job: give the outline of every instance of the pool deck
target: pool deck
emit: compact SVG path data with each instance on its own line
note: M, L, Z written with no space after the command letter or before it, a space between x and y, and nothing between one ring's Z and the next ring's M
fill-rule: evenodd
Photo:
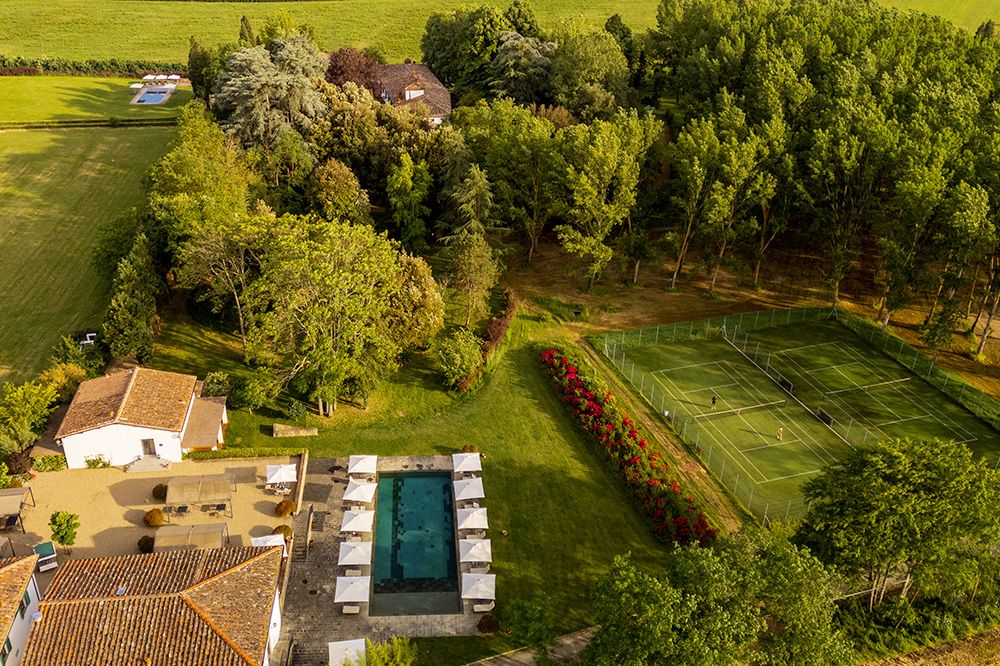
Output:
M283 612L281 640L274 652L276 660L283 658L290 648L293 654L286 664L314 666L328 663L328 642L365 637L377 641L396 635L415 637L473 635L477 633L476 625L483 614L471 612L471 602L463 602L464 613L444 615L368 616L368 604L361 604L361 614L344 616L341 604L333 603L337 576L345 573L345 567L338 567L339 544L343 541L339 528L343 515L343 497L347 483L347 458L309 459L301 509L295 519L295 548ZM430 471L453 471L451 456L426 456L422 457L379 457L378 472ZM306 539L310 504L314 510L311 548L306 555Z

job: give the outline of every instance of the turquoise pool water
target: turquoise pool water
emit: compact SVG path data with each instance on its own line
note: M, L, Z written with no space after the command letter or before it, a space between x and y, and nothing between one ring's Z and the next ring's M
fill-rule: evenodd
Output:
M374 615L401 615L457 613L461 607L458 586L452 485L449 473L402 473L380 475L378 482L372 577L373 591L370 613Z

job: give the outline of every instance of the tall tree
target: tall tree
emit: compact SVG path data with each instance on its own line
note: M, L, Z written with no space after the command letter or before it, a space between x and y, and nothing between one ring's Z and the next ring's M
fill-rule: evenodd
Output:
M541 38L541 32L533 9L530 3L526 0L514 0L504 13L504 17L509 23L513 31L514 31L525 37L534 38Z
M566 21L559 25L552 35L557 46L551 63L551 83L555 101L583 119L610 118L625 101L628 90L628 64L618 43L612 35L603 30L594 30L579 21Z
M694 120L682 131L673 147L672 163L677 175L676 194L673 198L673 203L681 212L681 230L672 239L677 249L675 265L670 287L675 289L677 280L688 257L692 242L700 230L706 216L712 183L716 182L721 144L713 118L700 118Z
M426 219L430 212L426 202L433 182L426 163L422 161L414 162L408 153L404 152L400 157L399 163L390 170L386 190L387 196L393 211L393 221L397 224L404 247L414 252L421 252L427 248L427 232Z
M307 194L312 209L318 214L329 220L337 219L346 220L356 224L372 224L369 199L367 193L362 189L356 176L345 164L335 159L329 159L314 170L310 178Z
M436 12L429 17L421 41L423 61L447 87L459 95L471 92L485 93L489 87L491 63L495 57L504 33L512 31L513 27L503 12L498 8L482 5L477 7L460 8L449 12Z
M390 301L389 314L389 327L401 348L408 350L424 347L444 328L444 301L439 287L428 264L422 259L409 254L403 254L400 259L401 268L398 277L399 284L396 292Z
M326 81L334 85L342 85L348 82L352 82L369 90L377 98L382 94L381 71L381 64L361 51L351 47L345 47L328 55L329 62L325 74Z
M565 214L568 223L555 228L566 251L591 259L585 273L590 286L613 255L606 241L610 233L627 219L635 203L640 170L649 149L662 129L662 125L648 114L640 118L636 111L620 112L610 121L595 121L589 125L579 125L562 130L568 166L566 180L570 195L568 208Z
M473 316L483 316L488 310L488 300L490 292L497 282L500 274L500 265L493 250L482 233L463 232L457 235L448 249L448 255L451 261L453 283L466 300L466 328L472 323Z
M545 42L533 37L525 37L515 32L504 32L500 45L490 67L491 76L490 89L495 96L506 96L521 104L543 103L551 98L550 84L550 72L552 61L556 48L554 42Z
M140 233L129 254L120 262L114 279L112 299L102 329L102 338L108 345L113 358L133 356L141 362L147 360L152 354L154 329L156 322L156 294L160 291L162 283L153 266L149 245L145 235Z

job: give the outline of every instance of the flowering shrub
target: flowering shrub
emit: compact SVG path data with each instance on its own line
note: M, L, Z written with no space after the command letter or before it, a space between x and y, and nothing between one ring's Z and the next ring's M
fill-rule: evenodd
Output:
M670 467L659 453L654 451L633 420L617 407L612 393L596 385L592 378L584 373L579 362L558 349L546 349L541 357L565 403L579 421L591 440L600 446L615 464L652 525L653 533L662 540L682 543L697 542L704 545L717 535L690 495L685 493L680 483L669 475Z

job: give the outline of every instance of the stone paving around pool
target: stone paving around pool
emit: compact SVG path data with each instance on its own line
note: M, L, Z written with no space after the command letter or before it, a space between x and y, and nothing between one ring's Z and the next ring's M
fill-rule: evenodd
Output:
M384 640L393 635L417 637L430 636L474 635L482 614L472 612L471 603L463 602L464 613L445 615L374 617L368 615L368 604L361 604L362 612L357 615L343 615L342 604L333 603L337 576L346 574L346 567L338 567L339 545L343 539L339 530L343 515L343 496L347 483L347 458L311 459L308 464L301 510L294 521L295 543L282 620L282 637L275 654L280 660L291 650L291 658L284 663L299 666L317 666L328 663L328 642L365 637L375 641ZM429 471L452 471L450 456L415 457L378 457L378 472ZM310 504L314 509L312 543L307 556L305 540Z

